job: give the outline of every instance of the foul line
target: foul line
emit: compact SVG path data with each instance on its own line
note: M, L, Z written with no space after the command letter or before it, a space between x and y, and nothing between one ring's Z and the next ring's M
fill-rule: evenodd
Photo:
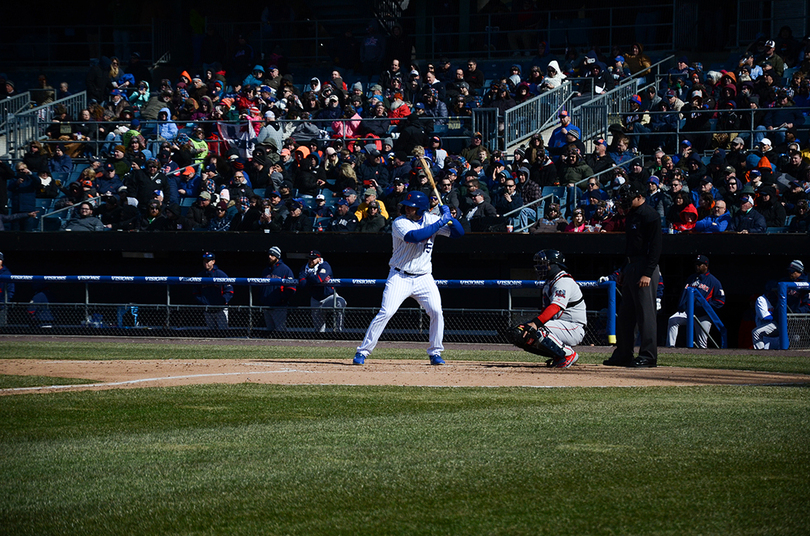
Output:
M298 372L299 373L313 373L313 371L306 371L294 369L285 369L277 371L263 371L241 372L191 375L177 376L170 376L154 378L147 378L117 382L59 385L0 389L0 392L10 392L40 390L81 388L104 387L112 387L130 385L141 383L171 380L211 377L269 374Z

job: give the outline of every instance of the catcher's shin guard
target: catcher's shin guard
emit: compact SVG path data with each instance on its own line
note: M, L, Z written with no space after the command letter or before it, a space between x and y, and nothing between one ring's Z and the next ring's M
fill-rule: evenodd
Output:
M565 344L557 337L549 332L546 328L541 326L537 330L537 342L535 343L538 349L543 355L556 359L564 359L566 355Z

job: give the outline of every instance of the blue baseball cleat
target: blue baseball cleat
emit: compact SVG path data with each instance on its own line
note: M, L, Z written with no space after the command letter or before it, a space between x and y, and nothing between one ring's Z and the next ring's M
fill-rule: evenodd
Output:
M446 363L445 362L439 354L435 354L430 356L430 364L433 365L443 365Z
M362 353L358 352L357 352L354 357L352 364L355 365L363 365L365 361L365 357Z

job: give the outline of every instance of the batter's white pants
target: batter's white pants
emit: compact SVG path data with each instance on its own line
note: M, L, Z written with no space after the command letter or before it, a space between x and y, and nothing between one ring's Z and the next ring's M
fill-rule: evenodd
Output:
M567 346L566 352L574 350L570 347L580 344L584 338L585 334L584 327L580 324L559 320L551 320L543 324L545 328Z
M667 347L675 347L680 325L685 325L687 321L687 312L677 312L670 317L668 322ZM707 348L708 336L712 326L711 320L706 317L701 318L694 315L695 322L699 323L701 329L694 329L694 342L698 348Z
M397 311L404 300L410 297L414 298L420 306L424 308L430 319L428 356L439 354L444 350L442 342L443 338L444 322L440 294L434 279L431 274L427 274L416 276L409 276L391 269L384 289L381 307L380 311L372 321L357 352L367 356L373 351L384 329L391 318Z

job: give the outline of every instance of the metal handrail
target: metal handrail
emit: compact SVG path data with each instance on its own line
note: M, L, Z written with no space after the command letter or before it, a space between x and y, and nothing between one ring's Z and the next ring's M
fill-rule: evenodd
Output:
M508 217L521 211L525 208L529 208L533 207L549 198L553 197L554 194L548 194L528 203L527 203L520 207L504 214L502 217ZM607 169L583 179L574 184L573 186L577 187L582 184L593 178L599 177L603 175L614 171L614 167ZM638 155L622 163L622 166L639 159L643 159L643 155ZM515 232L521 232L525 231L535 223L532 223L516 230Z

